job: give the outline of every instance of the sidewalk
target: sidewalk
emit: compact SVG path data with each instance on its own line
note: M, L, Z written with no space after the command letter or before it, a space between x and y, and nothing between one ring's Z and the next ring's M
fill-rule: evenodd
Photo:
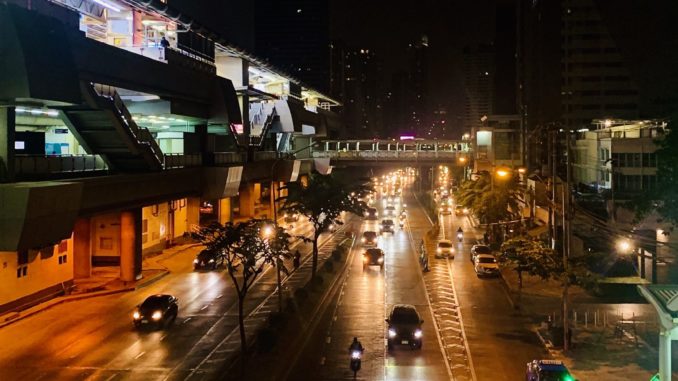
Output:
M172 247L143 260L141 278L133 282L124 282L119 279L119 267L99 267L93 268L92 277L75 280L73 288L63 295L48 300L31 307L17 311L11 311L0 316L0 328L4 327L63 303L95 297L137 290L157 281L170 273L169 269L162 265L162 261L197 245L196 243L187 243Z

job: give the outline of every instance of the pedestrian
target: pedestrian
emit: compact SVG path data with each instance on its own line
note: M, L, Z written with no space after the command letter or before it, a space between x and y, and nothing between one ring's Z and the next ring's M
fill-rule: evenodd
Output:
M295 269L298 269L300 265L301 254L300 254L299 250L296 250L293 259L293 265Z
M162 48L166 49L170 47L170 42L163 36L161 39L160 44Z
M489 236L488 232L485 232L483 235L483 240L486 245L489 243Z

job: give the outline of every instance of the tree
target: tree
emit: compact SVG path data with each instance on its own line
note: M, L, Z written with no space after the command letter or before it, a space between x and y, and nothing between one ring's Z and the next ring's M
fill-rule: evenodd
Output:
M522 274L526 273L533 276L537 276L544 280L548 279L554 275L559 267L557 253L552 249L548 247L541 241L521 236L508 240L502 244L498 258L499 262L509 265L518 274L519 288L519 294L522 292L523 281Z
M678 223L678 113L676 113L670 121L668 125L668 131L661 137L655 140L655 144L659 147L656 151L657 163L657 187L653 190L643 190L642 194L631 202L629 206L634 207L636 212L637 218L640 219L649 213L655 210L668 222L674 225Z
M361 199L370 190L367 186L360 184L343 184L331 175L321 175L316 173L310 176L308 184L304 185L300 182L293 182L286 185L287 195L284 199L284 203L280 211L291 213L297 213L307 217L313 226L313 237L309 240L313 243L312 260L312 278L316 275L318 260L318 241L320 234L332 224L342 224L338 219L342 212L350 212L362 216L368 206Z
M476 180L465 180L455 194L458 203L466 207L470 208L482 223L494 223L513 219L519 213L522 190L517 176L512 176L511 178L503 180L496 179L493 185L490 173L485 171L478 174Z
M272 222L258 219L253 219L235 224L231 222L223 225L216 223L199 229L196 235L199 241L209 249L223 253L228 273L234 285L238 299L238 307L239 327L241 342L241 350L244 354L247 349L246 333L244 323L244 302L250 289L267 264L275 265L279 256L289 249L283 241L290 237L281 234L277 228L266 238L264 232L272 226Z
M270 221L270 225L266 225L263 229L265 241L268 247L268 255L270 255L272 262L276 268L276 272L278 295L279 311L282 312L283 304L281 273L289 274L289 270L284 266L284 260L292 257L290 249L290 240L291 236L287 233L285 229L272 221Z

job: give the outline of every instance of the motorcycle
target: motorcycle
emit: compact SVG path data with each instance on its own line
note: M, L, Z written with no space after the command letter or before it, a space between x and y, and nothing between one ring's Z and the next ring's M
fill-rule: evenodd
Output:
M354 378L358 377L357 376L357 372L361 369L361 360L362 352L359 350L352 350L351 353L350 369L354 374Z
M461 227L457 232L457 236L458 240L460 243L463 242L463 231L461 231Z

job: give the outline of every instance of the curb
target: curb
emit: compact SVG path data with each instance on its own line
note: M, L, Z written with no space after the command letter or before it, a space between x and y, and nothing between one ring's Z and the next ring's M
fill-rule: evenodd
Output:
M511 289L503 274L500 269L500 277L502 286L505 292L511 306L514 310L520 310L520 306L518 305L517 305L511 292Z
M32 311L24 312L16 312L7 317L4 322L0 322L0 329L29 317L50 309L58 305L69 302L82 300L97 297L138 290L154 283L170 273L166 270L162 270L161 272L147 279L147 281L132 287L125 287L118 289L97 291L71 296L62 296L62 299L52 299L52 301L45 302L43 306Z

